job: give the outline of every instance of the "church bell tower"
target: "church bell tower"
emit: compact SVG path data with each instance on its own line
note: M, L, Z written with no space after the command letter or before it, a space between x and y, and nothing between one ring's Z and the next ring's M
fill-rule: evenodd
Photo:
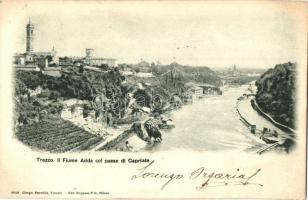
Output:
M26 52L28 53L33 51L33 34L34 26L31 22L30 18L29 17L29 21L27 25L26 26Z

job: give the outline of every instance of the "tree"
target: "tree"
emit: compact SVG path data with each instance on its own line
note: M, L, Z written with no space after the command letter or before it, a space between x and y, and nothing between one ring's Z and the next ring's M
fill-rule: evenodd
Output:
M70 110L72 114L75 113L76 109L76 105L72 105Z
M84 68L83 65L81 65L78 70L79 73L83 73L84 72Z
M90 110L90 109L89 105L85 104L84 103L83 110L83 116L84 118L88 117Z
M57 101L60 96L61 96L59 92L55 91L52 91L50 94L49 99L52 100Z
M21 80L17 79L15 85L15 95L23 95L27 93L27 88L26 86Z
M48 109L50 113L55 114L60 114L63 109L64 108L62 104L55 102L56 103L52 103L48 105Z
M98 66L99 68L105 71L107 71L109 68L108 64L100 64L102 65Z
M33 90L37 88L39 86L43 84L44 78L43 78L44 76L38 72L32 72L22 71L18 71L16 74L16 79L21 81L29 88Z
M136 68L134 69L136 73L139 73L140 71L140 69L138 68Z
M34 100L32 104L34 106L39 107L41 105L39 101L38 100Z

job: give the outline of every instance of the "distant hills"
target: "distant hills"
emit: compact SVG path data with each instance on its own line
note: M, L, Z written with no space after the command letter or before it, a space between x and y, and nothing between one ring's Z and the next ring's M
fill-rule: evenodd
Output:
M213 85L218 86L222 85L222 82L220 78L217 74L217 73L212 70L208 67L204 66L195 66L197 67L181 65L177 63L174 62L169 65L165 65L157 66L158 65L152 66L152 70L153 74L158 75L158 76L163 74L167 72L168 71L174 71L181 77L184 82L196 82L205 83Z
M256 96L256 100L259 105L262 109L273 117L278 122L293 128L295 127L295 116L296 90L296 64L289 62L282 64L278 64L272 69L270 69L263 74L256 83L258 90Z

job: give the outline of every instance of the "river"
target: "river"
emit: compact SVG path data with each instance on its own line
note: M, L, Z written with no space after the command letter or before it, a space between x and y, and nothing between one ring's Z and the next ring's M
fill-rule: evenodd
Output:
M195 101L193 104L184 106L179 110L173 112L171 117L175 126L172 130L163 132L163 141L151 150L156 151L166 150L185 149L200 151L233 150L250 150L263 145L258 142L240 120L235 108L238 97L245 93L248 86L244 85L236 88L228 88L223 91L223 95L205 98ZM253 116L254 123L264 125L270 128L277 129L268 121L256 113L250 105L245 102L242 107L243 115L247 113L250 117Z

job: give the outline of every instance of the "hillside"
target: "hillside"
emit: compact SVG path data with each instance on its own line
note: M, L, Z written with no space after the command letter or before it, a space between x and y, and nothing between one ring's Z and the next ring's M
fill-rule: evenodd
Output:
M169 65L153 67L153 73L157 75L160 75L166 72L171 70L175 70L179 72L182 80L186 82L191 82L189 81L196 82L200 82L209 84L217 86L219 86L222 84L221 80L215 72L213 71L208 67L201 67L203 66L196 67L181 65L177 63L174 62Z
M126 67L130 67L133 71L137 72L141 72L152 73L157 77L159 77L171 71L175 72L175 78L184 82L198 82L210 84L217 86L220 86L222 83L221 79L218 77L217 73L212 70L208 67L204 66L192 66L182 65L175 62L172 63L167 65L164 65L152 63L151 64L144 61L134 65L124 64L119 64L120 69L122 69L122 70Z
M256 83L258 90L256 96L256 100L259 105L263 110L269 114L278 122L293 128L295 127L295 122L294 120L295 116L294 111L295 113L296 89L295 91L296 69L296 63L288 63L280 64L276 65L274 69L270 69L264 73Z
M30 119L42 118L38 113L46 112L49 114L59 115L63 108L62 101L70 99L77 99L87 101L91 104L92 100L98 97L104 99L104 105L109 111L113 117L120 119L125 115L130 98L129 96L132 92L136 95L146 95L148 99L145 106L150 107L150 102L152 103L153 96L159 96L160 100L159 105L165 105L174 96L181 98L186 98L187 92L190 88L184 85L188 82L200 82L215 85L220 85L221 81L214 71L206 67L195 67L183 66L175 63L165 66L160 66L152 65L150 68L155 76L153 77L135 77L125 76L120 72L119 68L113 68L100 72L69 67L62 70L61 77L54 77L43 74L39 72L25 71L16 71L15 97L16 101L15 108L17 114L15 120L24 123L30 123ZM138 89L142 84L146 94L140 93ZM84 110L94 111L91 106ZM36 91L40 91L35 95L30 95ZM99 115L100 111L94 110ZM149 69L147 65L144 69Z

